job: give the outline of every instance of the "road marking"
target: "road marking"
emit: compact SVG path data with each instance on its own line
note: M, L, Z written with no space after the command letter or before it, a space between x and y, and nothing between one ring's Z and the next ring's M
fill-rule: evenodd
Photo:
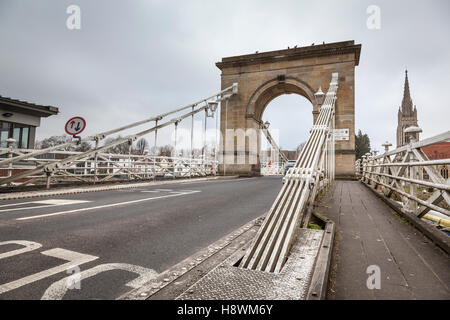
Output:
M121 263L112 263L108 264L102 264L81 272L80 275L79 281L89 278L101 273L113 270L122 270L135 273L140 276L125 284L125 285L134 289L138 288L158 276L158 274L155 270L142 267L134 265ZM67 292L68 288L69 281L72 276L69 276L53 283L44 293L41 300L61 300Z
M41 247L43 246L39 243L30 241L20 240L11 240L13 241L8 241L0 242L0 246L3 245L12 244L16 244L24 246L24 248L14 250L3 253L0 254L0 259L6 258L12 256L27 252L32 251Z
M243 178L239 179L235 178L227 179L206 180L200 181L189 181L181 182L180 180L179 184L190 184L213 183L217 183L236 182L244 182L248 180L258 179L256 177L252 177L250 178Z
M25 217L15 219L18 220L26 220L35 219L53 216L68 214L77 213L91 210L108 208L118 206L132 204L147 201L159 199L172 197L190 194L196 193L202 191L193 191L188 193L172 194L155 197L135 200L123 202L104 205L92 207L83 208L71 210L59 212Z
M159 191L170 192L174 190L170 189L156 189L153 191Z
M90 202L92 201L82 200L73 200L53 199L48 199L50 200L35 201L23 203L15 204L11 204L13 205L28 204L32 203L37 204L42 204L44 205L30 207L16 208L8 209L4 209L0 210L0 212L4 212L5 211L9 212L13 211L24 210L35 209L44 208L62 205L67 205L85 203ZM4 205L7 206L9 205Z
M150 190L152 191L148 190L145 190L147 191L142 191L140 192L147 193L158 193L161 191Z
M68 250L59 248L56 248L41 252L42 254L64 260L68 261L67 263L33 274L11 282L1 285L0 286L0 294L19 288L23 286L65 271L70 268L98 259L98 257L90 255L78 253L73 251Z
M20 205L25 204L36 203L33 201L29 202L28 202L12 203L8 204L0 205L0 207L7 207Z

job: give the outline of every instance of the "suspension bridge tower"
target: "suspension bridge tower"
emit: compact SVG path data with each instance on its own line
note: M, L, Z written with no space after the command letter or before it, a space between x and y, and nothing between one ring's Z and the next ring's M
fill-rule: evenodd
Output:
M300 94L309 100L313 106L312 110L311 125L317 120L320 104L317 93L326 92L333 72L339 73L335 123L336 131L335 161L336 176L354 176L355 148L355 140L354 71L359 62L361 46L353 41L341 42L295 48L223 58L216 66L221 70L221 83L222 89L228 87L234 83L238 83L239 92L226 102L222 104L220 129L222 134L222 162L219 167L219 173L226 175L235 174L251 176L260 174L260 135L256 134L262 127L262 113L271 100L282 94L291 93ZM286 121L292 121L287 114Z

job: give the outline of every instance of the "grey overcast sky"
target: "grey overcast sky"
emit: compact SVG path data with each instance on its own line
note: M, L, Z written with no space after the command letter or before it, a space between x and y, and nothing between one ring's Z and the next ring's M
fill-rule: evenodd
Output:
M351 40L362 44L360 64L356 69L356 128L368 133L375 148L380 149L385 139L395 143L397 111L402 99L405 67L408 68L412 99L418 110L419 125L423 128L422 139L450 129L450 109L448 94L450 83L450 18L450 1L363 1L261 1L206 0L202 1L132 0L128 1L0 0L0 95L45 105L53 105L60 108L60 115L43 120L37 138L63 133L63 126L68 118L79 114L88 121L87 134L111 128L184 105L220 90L220 71L215 65L222 57L274 50L317 43ZM293 148L305 139L312 121L311 106L304 98L293 95L278 97L269 106L263 118L272 122L271 129L279 129L280 143L284 148ZM66 7L76 3L81 9L81 30L69 30L66 26ZM369 30L365 24L369 16L366 11L369 5L377 5L381 10L380 30Z

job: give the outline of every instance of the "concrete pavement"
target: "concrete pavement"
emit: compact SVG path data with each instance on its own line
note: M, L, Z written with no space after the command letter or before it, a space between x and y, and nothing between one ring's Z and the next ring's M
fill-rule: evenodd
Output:
M358 181L337 181L318 205L317 211L335 221L337 230L332 262L331 282L329 286L328 299L450 299L450 260L448 255L434 244L420 232L401 218L362 184ZM369 289L367 283L369 276L374 275L374 267L379 267L380 281L380 288Z

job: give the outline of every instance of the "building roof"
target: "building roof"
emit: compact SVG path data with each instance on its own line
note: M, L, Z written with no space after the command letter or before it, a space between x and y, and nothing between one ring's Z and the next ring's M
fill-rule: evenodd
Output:
M422 150L427 156L430 160L446 159L450 158L450 142L440 142L442 143L437 143L432 145L428 145L421 148Z
M42 117L46 117L58 114L59 110L57 107L51 106L45 106L14 99L8 98L9 97L4 97L0 95L0 107L5 110L13 111L37 116Z

